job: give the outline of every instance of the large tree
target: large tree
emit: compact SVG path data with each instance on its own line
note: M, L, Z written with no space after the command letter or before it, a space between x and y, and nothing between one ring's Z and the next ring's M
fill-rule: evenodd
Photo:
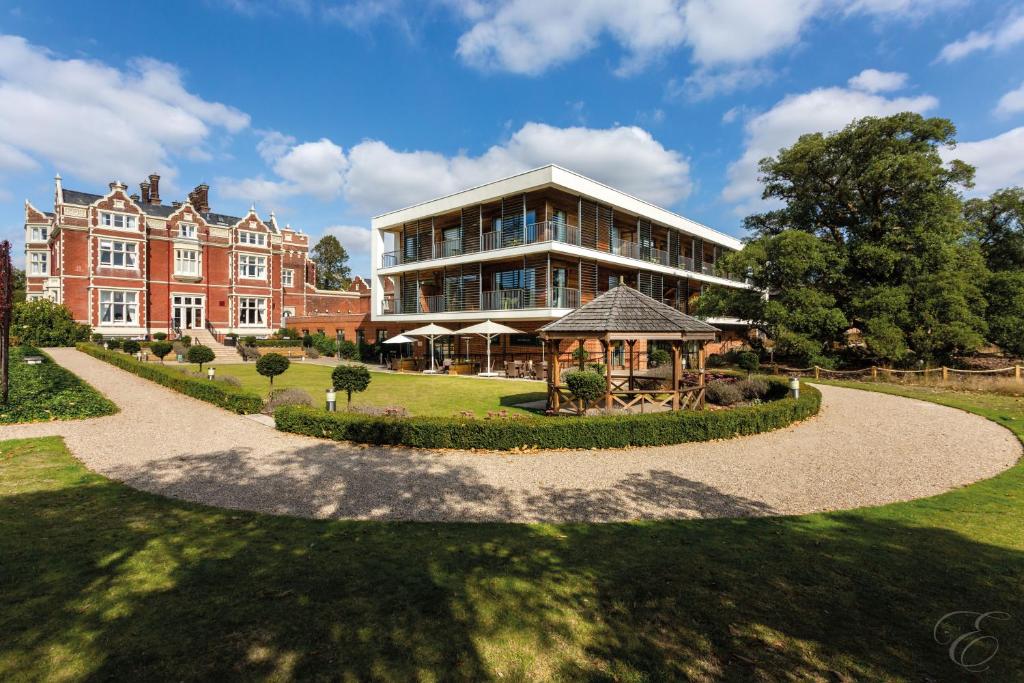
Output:
M351 282L350 269L347 263L349 259L349 254L334 235L325 235L319 241L311 252L311 259L316 263L316 286L321 289L330 290L338 290L346 288Z
M935 360L978 348L986 331L983 290L988 273L978 244L968 239L960 192L973 184L973 168L961 162L944 163L938 151L955 143L955 126L947 120L903 113L887 117L858 119L839 132L802 135L795 144L760 162L764 198L781 206L747 218L745 224L755 237L752 245L797 231L814 238L805 244L808 260L820 259L820 249L834 250L830 272L824 277L818 268L803 268L791 258L785 266L797 269L797 288L779 264L772 264L768 248L753 256L763 275L757 283L778 299L798 292L820 310L838 309L849 324L861 330L871 354L885 361ZM784 328L826 347L835 338L831 330L803 330L790 324ZM739 303L720 296L719 307ZM832 324L840 319L827 317Z

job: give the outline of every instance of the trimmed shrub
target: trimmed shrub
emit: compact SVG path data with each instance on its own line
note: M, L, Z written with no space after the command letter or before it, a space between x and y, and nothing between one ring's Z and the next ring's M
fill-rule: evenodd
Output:
M338 353L339 357L350 360L354 360L357 358L358 350L355 342L348 340L344 340L338 343Z
M588 365L588 369L593 372L594 372L603 377L606 373L606 367L604 363L592 363Z
M208 402L239 414L259 413L264 403L260 396L222 382L211 382L204 379L194 378L173 368L156 364L149 364L141 362L128 355L110 352L96 345L83 343L76 346L79 350L122 369L194 398Z
M259 348L264 347L286 348L291 347L302 347L302 339L292 339L288 340L282 339L266 339L260 340L253 337L247 337L243 340L246 345ZM253 343L249 344L249 339L252 339Z
M117 407L91 386L63 367L53 362L49 356L34 347L20 346L10 348L9 386L10 390L8 404L0 404L0 424L42 421L81 419L113 414L117 412ZM24 356L42 356L43 362L37 365L24 364Z
M371 380L369 372L364 366L358 365L345 365L344 364L336 367L332 373L332 380L333 388L337 391L345 391L347 394L347 403L351 407L351 397L353 392L361 392L367 389Z
M729 406L744 400L744 394L737 382L730 382L720 381L710 383L706 386L705 397L706 401L713 404L723 406Z
M769 389L769 384L765 379L759 378L749 378L735 383L735 386L740 390L745 400L759 400L763 399L768 395Z
M749 373L756 372L760 366L760 360L757 354L752 351L743 351L736 354L736 363L739 368Z
M124 352L130 355L133 355L137 353L141 350L141 344L135 340L130 339L123 341L122 348Z
M162 332L152 334L154 341L166 341L168 336L167 334Z
M20 343L36 346L73 346L78 342L88 340L90 333L90 327L75 322L69 309L65 306L46 299L33 301L25 301L14 304L10 330L11 335L17 338Z
M671 356L665 349L658 348L651 351L648 355L648 363L653 367L657 367L665 365L671 362Z
M272 390L270 393L265 406L262 412L269 414L273 414L276 409L285 406L304 406L311 407L315 406L314 400L305 390L298 388L284 388Z
M192 340L191 336L187 335L182 335L178 340L186 347L191 346Z
M243 344L247 346L255 346L258 340L254 335L248 335L243 338Z
M163 362L164 358L174 349L171 343L164 341L156 341L150 345L150 351Z
M606 391L606 381L603 376L589 370L583 371L566 372L563 378L572 395L581 402L578 409L581 413L588 404L593 402L604 395Z
M106 345L108 349L115 350L121 348L121 340L117 338L113 338L106 340Z
M821 394L809 385L803 387L799 399L788 398L785 381L772 379L769 402L727 410L668 412L649 414L584 417L530 417L490 420L455 417L420 417L402 418L365 416L352 412L331 413L315 408L288 406L274 411L277 429L321 438L384 445L404 445L413 447L503 450L525 447L554 448L615 448L662 445L728 438L778 429L817 413Z
M201 371L203 364L211 362L215 359L215 354L211 348L201 345L189 346L186 355L186 360L191 363L198 363Z
M103 342L103 335L100 333L94 333L90 335L91 340L95 343L100 344Z
M274 377L283 373L289 368L290 362L288 358L278 353L267 353L259 358L256 363L256 369L259 374L269 378L271 389L273 386L273 381Z
M721 368L726 366L727 364L726 358L720 354L711 354L707 356L705 363L707 368Z
M307 332L302 338L302 343L303 347L308 348L312 346L313 342L312 336Z
M276 336L280 338L286 338L290 340L298 340L300 336L298 332L295 328L282 328L277 331Z
M334 356L337 351L337 343L332 339L321 333L318 333L313 336L313 347L320 354L327 356Z

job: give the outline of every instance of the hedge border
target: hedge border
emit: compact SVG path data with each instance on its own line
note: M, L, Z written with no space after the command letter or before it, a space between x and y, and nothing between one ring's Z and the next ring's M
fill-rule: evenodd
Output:
M412 447L505 450L527 447L584 449L666 445L731 438L779 429L819 413L821 394L814 386L802 385L800 399L784 397L788 389L786 380L767 378L772 387L771 394L775 399L761 404L724 410L586 417L533 417L490 420L451 417L416 417L404 418L369 416L353 413L331 413L321 409L302 406L283 406L273 413L278 430L327 439L381 445L402 445Z
M218 406L239 414L253 414L262 411L263 399L254 393L220 382L213 382L190 377L173 369L157 364L141 362L126 354L108 350L91 343L78 343L77 349L92 356L143 378L192 397Z
M108 416L119 412L118 406L94 387L77 375L53 360L49 353L30 345L10 346L10 404L0 406L0 424L5 426L53 421L69 421ZM43 357L43 362L38 365L29 365L24 362L24 357L33 355ZM46 382L46 386L31 386L26 392L23 384L35 381ZM56 405L61 408L55 412Z

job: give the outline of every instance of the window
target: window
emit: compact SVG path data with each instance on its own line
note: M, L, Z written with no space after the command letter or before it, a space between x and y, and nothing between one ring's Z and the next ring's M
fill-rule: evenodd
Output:
M376 341L378 345L383 343L387 338L387 329L376 329Z
M282 273L282 286L289 287L293 286L294 276L294 270L290 269L284 269Z
M266 256L242 254L239 257L239 277L251 279L266 279Z
M30 240L33 242L46 242L48 238L48 228L44 227L32 227L31 230L31 235Z
M49 275L48 262L48 258L49 254L46 252L30 252L29 259L29 274L34 275Z
M195 276L201 275L200 254L198 250L182 249L175 249L175 266L174 271L176 275Z
M356 344L360 346L365 345L365 332L362 330L357 330L356 335Z
M131 325L136 323L138 311L138 292L100 290L100 323L108 325Z
M122 228L129 229L135 229L137 224L135 216L105 212L101 214L101 224L106 227Z
M259 233L243 231L238 231L238 242L242 244L247 244L257 246L265 246L266 242L266 235L263 233Z
M137 268L138 263L137 258L137 244L133 242L124 242L109 240L100 240L99 261L100 265L109 267L120 268Z
M44 298L44 294L34 293L26 294L26 301L38 301Z
M345 333L344 329L338 329L337 328L336 333L337 342L341 342L345 341Z
M239 322L240 326L265 327L266 323L267 300L264 298L244 297L239 299Z
M179 223L178 228L178 236L182 238L197 238L197 229L196 225L187 223Z

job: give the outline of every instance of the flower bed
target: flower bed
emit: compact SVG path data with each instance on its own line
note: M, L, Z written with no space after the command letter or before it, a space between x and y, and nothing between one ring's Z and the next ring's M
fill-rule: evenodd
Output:
M132 373L194 398L205 401L239 414L251 414L260 412L264 401L260 396L223 382L195 378L169 367L159 364L142 362L126 354L108 350L91 343L80 343L76 347L83 352Z
M762 404L724 410L673 412L651 414L584 417L530 417L486 420L456 417L422 417L400 418L370 416L344 412L330 413L321 409L299 406L284 406L275 412L276 425L280 430L329 439L383 445L401 445L426 448L451 448L505 450L526 447L553 448L607 448L663 445L728 438L778 429L818 413L821 393L809 385L802 386L800 399L788 398L785 380L771 379L768 400Z
M0 424L40 421L81 419L114 414L118 409L113 403L73 373L53 362L49 356L33 347L19 346L10 348L9 401L7 405L0 405ZM24 362L25 356L39 356L43 359L40 364L29 365Z

